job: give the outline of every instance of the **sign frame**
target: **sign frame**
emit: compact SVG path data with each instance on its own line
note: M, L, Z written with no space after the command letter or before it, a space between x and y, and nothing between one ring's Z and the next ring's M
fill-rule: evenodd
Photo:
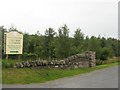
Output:
M6 55L15 54L22 54L23 52L23 34L17 31L8 31L10 32L5 32L4 35L4 52Z

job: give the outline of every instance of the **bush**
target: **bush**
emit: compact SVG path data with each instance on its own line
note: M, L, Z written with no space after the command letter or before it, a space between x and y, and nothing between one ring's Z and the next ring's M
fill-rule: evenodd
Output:
M100 56L100 60L107 60L110 55L110 51L109 48L102 48Z
M23 59L33 59L33 60L37 58L38 56L38 55L34 53L31 53L27 54L29 53L24 53L22 56Z
M2 60L2 67L5 68L13 68L14 66L15 65L11 62L6 61L8 60Z
M96 65L102 65L103 63L103 61L101 60L96 60Z
M118 57L114 57L114 58L109 59L102 61L104 60L96 60L96 65L100 65L105 64L115 63L118 62Z

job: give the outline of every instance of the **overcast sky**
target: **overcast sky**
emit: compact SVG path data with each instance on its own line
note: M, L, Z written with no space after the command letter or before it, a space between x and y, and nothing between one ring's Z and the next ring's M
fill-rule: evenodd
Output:
M33 34L37 32L38 29L42 35L43 33L44 35L45 30L50 27L54 28L54 29L57 33L58 28L64 24L67 24L70 30L70 36L73 36L74 32L77 28L81 28L82 31L85 35L92 36L92 35L97 36L99 35L107 37L112 37L117 38L118 36L118 0L0 0L0 26L3 25L6 27L4 28L8 28L12 25L16 26L19 31L26 32Z

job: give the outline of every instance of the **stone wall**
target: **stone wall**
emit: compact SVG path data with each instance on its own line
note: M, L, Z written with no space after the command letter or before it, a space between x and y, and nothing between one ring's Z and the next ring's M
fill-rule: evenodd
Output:
M69 57L62 60L50 60L52 61L46 60L35 60L31 61L19 62L15 64L15 68L21 68L28 67L32 67L47 68L64 68L62 69L67 68L79 68L92 67L96 66L95 54L96 53L92 51L88 51L86 52L81 54L77 54Z

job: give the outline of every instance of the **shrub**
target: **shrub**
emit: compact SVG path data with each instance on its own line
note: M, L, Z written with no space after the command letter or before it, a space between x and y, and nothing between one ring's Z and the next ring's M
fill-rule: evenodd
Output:
M100 65L105 64L115 63L118 62L118 57L115 57L110 59L104 60L98 60L97 58L96 62L96 65Z
M33 59L33 60L37 58L38 56L38 55L34 53L31 53L27 54L29 53L24 53L22 56L23 59Z
M110 55L110 51L109 48L102 48L100 58L102 60L107 60Z
M13 68L14 66L15 65L11 62L7 62L7 60L2 60L2 67L5 68Z
M103 61L101 60L96 60L96 65L102 65L103 63Z

